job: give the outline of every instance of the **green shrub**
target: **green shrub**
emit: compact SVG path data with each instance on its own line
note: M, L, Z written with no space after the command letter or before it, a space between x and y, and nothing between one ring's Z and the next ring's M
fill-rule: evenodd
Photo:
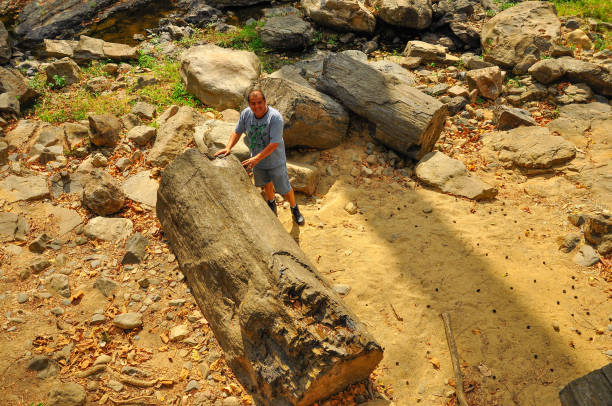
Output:
M145 68L152 69L155 64L156 60L153 56L150 55L141 51L139 51L138 65L143 68Z
M60 89L66 86L66 79L64 75L60 76L56 74L52 77L52 81L53 81L51 85L54 88Z

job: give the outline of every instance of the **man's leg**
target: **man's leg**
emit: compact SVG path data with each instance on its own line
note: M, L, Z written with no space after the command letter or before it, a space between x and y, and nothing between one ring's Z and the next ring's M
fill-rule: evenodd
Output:
M275 200L275 195L273 182L271 181L265 185L263 189L264 189L264 193L266 197L267 201L271 201Z
M284 195L283 196L285 200L287 200L292 208L296 206L296 204L294 190L291 188L289 192Z
M294 191L290 184L286 165L284 165L269 171L276 189L290 204L293 217L298 225L303 225L305 222L304 218L300 212L296 202Z

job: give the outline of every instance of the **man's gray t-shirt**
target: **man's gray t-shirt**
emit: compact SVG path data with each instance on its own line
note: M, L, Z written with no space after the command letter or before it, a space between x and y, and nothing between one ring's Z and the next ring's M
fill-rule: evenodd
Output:
M256 118L249 106L241 112L240 118L235 130L238 135L246 132L245 143L249 146L251 157L255 156L271 143L279 143L277 147L272 153L257 164L256 167L260 169L271 169L286 164L285 148L282 135L283 129L283 122L282 115L274 108L268 106L268 110L264 116L260 118Z

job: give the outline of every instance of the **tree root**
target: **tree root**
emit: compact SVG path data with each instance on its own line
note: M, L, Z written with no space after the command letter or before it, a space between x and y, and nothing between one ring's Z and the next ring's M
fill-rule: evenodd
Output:
M86 370L75 373L75 377L79 378L83 378L100 373L107 371L107 365L103 364L99 365L97 365L90 368Z
M148 405L158 405L159 401L155 397L151 396L142 396L123 400L118 400L111 398L109 398L110 401L118 405L127 405L131 404Z

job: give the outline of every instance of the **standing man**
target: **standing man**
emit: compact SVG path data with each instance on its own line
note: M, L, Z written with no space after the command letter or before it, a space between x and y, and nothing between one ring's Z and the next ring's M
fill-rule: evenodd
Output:
M285 146L282 135L283 131L283 122L282 115L275 109L267 105L264 93L257 89L251 91L247 97L249 106L241 112L238 124L231 135L225 148L217 152L215 156L227 156L238 141L242 133L247 132L246 141L249 147L251 157L241 163L248 170L253 170L255 186L263 187L267 202L272 211L277 215L277 209L274 197L275 190L283 196L285 200L289 201L294 221L299 225L303 225L305 221L298 208L293 190L290 184L286 164Z

